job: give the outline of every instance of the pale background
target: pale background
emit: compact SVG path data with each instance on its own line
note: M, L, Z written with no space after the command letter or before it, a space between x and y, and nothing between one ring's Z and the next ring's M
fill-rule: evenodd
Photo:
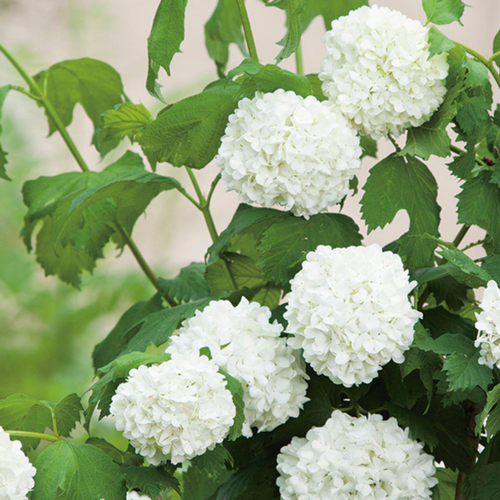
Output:
M140 102L156 111L161 107L146 91L144 86L147 66L146 42L158 0L0 0L0 38L24 63L32 74L60 60L88 56L106 61L121 73L128 96L135 102ZM200 213L176 192L168 192L157 198L137 224L134 235L147 259L153 267L167 274L194 260L201 261L210 241ZM215 7L216 0L189 0L187 12L186 38L182 46L183 53L176 56L172 65L172 77L160 73L166 101L174 101L190 93L198 92L210 81L216 79L215 67L205 51L203 27ZM78 169L58 135L46 140L47 127L43 113L22 95L11 93L3 113L10 118L8 126L16 127L25 134L35 155L43 160L43 170L35 175L50 175ZM445 33L489 57L494 36L500 25L500 0L468 0L462 28L458 23L441 28ZM284 14L278 9L265 7L260 0L246 0L261 62L272 62L280 48L274 43L283 37ZM439 202L442 207L442 232L445 239L452 240L457 231L455 207L458 184L447 172L446 160L432 158L429 164L439 183ZM318 72L325 52L321 39L324 32L323 20L318 17L303 36L304 63L306 72ZM92 129L81 109L77 109L70 131L91 167L99 169L103 167L95 151L89 145ZM213 211L218 231L226 227L237 205L235 193L226 194L221 182L214 198ZM408 224L406 213L400 212L393 223L382 231L375 231L368 236L366 242L388 243L406 231ZM420 0L380 0L377 4L399 9L412 18L425 19ZM108 258L97 266L96 273L135 265L127 250L120 259L113 259L114 252L110 250ZM21 82L10 66L0 56L0 85ZM367 231L359 217L359 194L347 201L344 211L358 222L364 235ZM198 173L205 191L218 170L214 164ZM184 172L164 164L159 166L159 173L178 176L188 185ZM16 151L11 149L9 171L18 186L22 180L16 172ZM360 173L360 187L364 183L374 159L365 159ZM392 151L392 146L381 141L379 153L380 159ZM230 67L236 65L242 57L232 45ZM1 213L0 218L0 245L2 225L9 219L9 213ZM471 241L481 236L479 231L471 231L466 241ZM288 69L295 69L292 58L282 64ZM56 279L40 277L41 283ZM105 165L118 155L110 154ZM19 252L26 251L18 240Z

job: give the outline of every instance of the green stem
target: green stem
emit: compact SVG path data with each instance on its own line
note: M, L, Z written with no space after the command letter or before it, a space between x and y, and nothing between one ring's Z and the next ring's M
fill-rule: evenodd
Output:
M245 0L236 0L239 10L243 28L250 56L254 61L259 62L258 56L252 31L248 14L245 4Z
M496 58L500 56L500 52L497 52L493 54L488 60L488 62L493 63Z
M302 50L302 46L300 40L297 49L295 53L296 66L296 70L297 74L302 75L304 74L303 63Z
M467 225L463 225L462 227L453 241L453 244L456 248L460 244L468 232L471 228L471 226Z
M208 206L210 206L211 200L214 192L218 184L221 179L221 174L219 173L215 178L211 185L211 187L206 200Z
M61 119L58 113L53 106L40 87L32 78L11 53L0 43L0 50L13 66L28 85L32 93L23 92L29 96L40 102L45 109L47 114L53 122L74 158L82 171L83 172L89 172L90 170L77 148ZM157 278L150 268L136 245L132 239L121 226L118 222L116 225L118 230L129 247L142 270L157 291L163 295L162 291ZM169 298L165 296L170 305L176 306Z
M398 153L399 151L400 153L401 149L394 138L389 133L388 138L395 148Z
M26 431L6 431L10 436L15 437L25 437L29 438L42 439L47 441L56 442L61 441L61 438L57 436L48 435L43 433L32 432Z
M454 145L451 145L450 147L451 151L452 151L460 155L464 155L468 152ZM478 155L476 155L475 160L477 163L485 167L489 167L488 166Z
M23 94L36 101L40 101L40 97L26 90L22 87L14 85L8 85L9 89L12 90L16 91Z
M494 78L498 86L500 87L500 74L496 70L491 59L489 60L474 50L462 44L455 42L458 46L462 47L465 51L471 55L478 61L485 65L490 72Z

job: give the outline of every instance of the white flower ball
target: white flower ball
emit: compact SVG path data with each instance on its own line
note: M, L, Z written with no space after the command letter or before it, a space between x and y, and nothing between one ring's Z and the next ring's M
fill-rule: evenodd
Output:
M377 244L365 247L332 248L328 246L318 246L316 250L309 253L301 269L291 281L291 291L285 317L288 322L288 332L294 335L289 340L289 344L297 349L303 348L305 359L317 373L326 375L335 383L348 387L370 382L378 376L378 371L391 360L397 363L404 362L404 353L412 343L414 335L414 324L422 315L412 308L408 295L417 284L409 281L408 272L404 270L400 257L390 252L384 252Z
M230 117L216 161L222 170L222 178L228 191L236 191L241 201L250 204L257 204L268 208L278 205L298 216L307 217L325 211L342 200L349 192L349 182L359 170L362 151L356 133L345 118L329 102L321 102L312 96L304 98L290 91L280 89L272 93L257 93L253 99L246 98L240 101L236 110Z
M496 366L500 369L500 291L496 281L489 281L481 303L482 312L477 315L477 321L475 325L479 333L474 345L480 348L480 353L479 364L485 365L492 369Z
M143 495L135 491L131 491L127 493L126 500L151 500L150 497Z
M276 321L270 322L271 311L267 308L243 298L236 308L228 301L213 301L202 311L197 311L195 316L183 322L178 334L172 336L167 352L171 353L184 352L196 352L204 347L208 347L215 363L241 382L244 390L245 416L243 434L248 437L252 436L252 427L256 427L259 432L270 431L287 421L291 417L297 417L307 399L305 395L307 388L304 362L294 350L287 345L286 338L280 337L283 327Z
M325 59L319 76L323 83L323 92L362 133L376 139L389 134L401 135L405 129L419 126L428 120L443 102L446 91L445 81L449 69L445 52L429 59L428 29L419 22L408 18L400 12L375 5L371 7L364 6L332 22L332 29L325 34L324 39L328 53Z
M112 399L110 413L116 417L116 427L131 443L138 453L145 457L150 464L155 465L168 460L175 464L202 454L212 449L226 437L234 421L236 411L230 391L226 387L226 380L218 371L217 365L207 357L196 354L174 354L169 361L149 367L143 365L131 371L126 382L120 385Z
M425 453L421 444L410 439L407 430L400 429L395 418L384 421L380 415L372 415L355 418L335 410L331 417L322 428L311 428L305 438L293 438L290 444L282 449L278 457L277 469L280 475L276 481L283 500L333 499L339 500L426 500L432 497L431 488L439 482L433 477L436 471L433 457Z
M36 470L32 465L22 450L21 442L17 440L11 440L9 434L0 427L0 500L26 500L28 492L32 490L34 486L34 482L33 478L36 474Z

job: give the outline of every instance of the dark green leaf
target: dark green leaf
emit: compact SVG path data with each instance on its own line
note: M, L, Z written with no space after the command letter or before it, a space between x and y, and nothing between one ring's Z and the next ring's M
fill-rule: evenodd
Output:
M482 264L482 268L500 285L500 255L494 255L487 257L483 260Z
M7 163L7 154L2 148L0 142L0 178L7 180L11 180L7 174L5 167ZM0 137L2 133L2 127L1 123L2 115L2 108L10 88L9 86L0 87Z
M496 435L500 429L500 385L496 385L492 390L488 392L486 404L481 414L477 418L477 422L476 433L479 435L482 431L482 429L486 421L486 429L489 440Z
M455 21L459 22L463 14L465 7L465 5L462 0L423 0L423 7L426 14L428 22L440 25L449 24Z
M202 455L196 457L191 460L191 467L197 468L202 472L213 476L217 476L228 466L235 465L232 457L226 448L221 443L212 450L206 452Z
M72 121L74 108L77 103L81 104L97 130L102 114L122 102L123 87L120 75L108 64L94 59L83 58L81 59L69 60L58 63L52 66L47 70L39 74L36 78L44 90L44 94L52 104L61 119L64 126L68 126ZM48 115L49 125L49 136L58 129L52 119Z
M166 279L160 278L159 282L162 290L172 299L179 303L199 300L209 296L209 289L204 277L206 267L204 263L198 263L194 262L180 270L179 274L176 278Z
M496 462L479 467L476 467L471 475L467 477L464 487L464 492L467 496L465 497L472 500L497 500L500 496L500 463Z
M66 442L59 442L44 450L42 454L36 460L34 465L37 470L35 487L30 498L34 500L53 500L57 498L65 498L75 500L124 500L126 492L124 478L119 466L115 463L101 450L88 444L81 444Z
M179 492L179 485L177 479L163 466L155 467L151 466L147 467L141 466L122 465L121 470L124 475L129 490L139 490L142 494L151 498L156 498L165 490L171 488Z
M262 288L256 293L252 299L253 302L257 302L264 306L268 307L270 310L274 310L279 304L281 297L282 293L281 289L275 286L270 285Z
M66 437L70 436L77 423L79 423L81 418L81 412L84 410L81 404L80 397L76 394L71 394L66 397L53 406L53 410L59 435Z
M410 220L409 232L400 239L400 251L409 267L423 267L431 262L436 243L431 239L421 237L426 233L436 237L439 233L440 208L436 201L437 193L437 184L432 174L424 164L415 158L403 158L395 155L391 155L374 166L364 187L365 193L361 201L363 218L367 224L369 232L379 227L383 228L386 224L391 222L400 210L406 210Z
M245 415L244 393L243 387L240 381L235 378L225 371L219 368L219 372L223 375L226 380L226 387L231 393L234 405L235 405L236 411L234 422L229 432L228 437L232 442L242 435L242 430L245 419Z
M352 10L354 10L368 4L368 0L344 0L340 2L329 0L306 0L306 4L304 12L302 16L302 28L304 32L315 17L320 16L324 19L325 30L330 30L332 21L338 18L346 15Z
M435 476L439 481L437 485L433 488L432 499L435 500L455 500L456 489L457 485L458 473L447 469L438 468Z
M157 80L160 66L164 68L169 76L170 74L170 65L173 58L176 53L180 52L180 46L184 39L185 33L184 23L187 0L161 0L155 15L151 32L148 41L148 73L146 86L151 95L161 99Z
M203 168L214 158L220 145L220 140L226 127L228 117L233 111L237 105L240 88L240 84L235 82L221 80L200 93L168 106L161 112L155 120L144 128L139 142L148 158L158 162L166 162L178 167L185 166L195 168Z
M329 245L333 247L345 247L361 244L362 237L359 233L359 229L352 219L342 214L319 214L312 217L308 220L288 214L270 226L263 234L262 242L259 247L261 254L258 264L262 267L264 277L277 283L287 283L296 272L305 258L308 252L315 250L318 245Z

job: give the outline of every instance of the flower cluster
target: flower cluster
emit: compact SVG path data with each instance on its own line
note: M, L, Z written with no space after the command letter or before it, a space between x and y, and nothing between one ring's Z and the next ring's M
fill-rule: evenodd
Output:
M338 500L361 500L376 499L399 500L424 500L431 499L431 488L437 484L437 480L433 477L436 471L433 457L425 453L421 444L410 439L407 430L401 429L394 418L384 421L380 415L372 415L355 418L336 410L323 427L310 429L305 438L293 438L290 444L282 449L278 457L278 471L280 475L277 482L283 500L305 500L313 498L334 498Z
M359 170L361 151L358 137L346 119L334 110L334 106L327 102L321 102L312 96L304 98L290 91L286 92L280 89L272 93L257 93L253 99L246 98L240 101L236 110L230 117L219 151L217 161L222 170L222 177L227 189L236 191L243 202L251 204L255 203L268 208L279 204L298 216L308 217L325 210L341 201L349 191L349 182Z
M36 474L36 470L32 465L22 450L21 442L17 440L11 440L9 434L0 427L0 500L26 500L28 493L34 488L34 482L33 478Z
M120 385L112 399L111 412L116 418L116 427L131 443L137 451L153 465L168 460L175 464L202 454L224 440L233 424L236 412L231 393L226 387L226 382L214 362L203 356L196 354L174 354L169 361L149 367L143 366L131 371L126 382Z
M408 295L417 283L409 283L408 272L404 270L400 257L390 252L384 252L377 244L366 247L332 248L328 246L321 246L308 254L301 271L291 280L291 291L285 317L288 321L288 332L294 335L289 341L291 346L304 351L304 357L318 373L327 375L335 383L349 387L371 382L377 375L382 366L392 360L398 364L404 361L404 353L413 342L414 326L421 314L412 308Z
M431 117L443 101L446 91L445 80L449 71L445 53L429 57L428 29L419 22L408 18L400 12L376 6L362 7L334 21L331 30L326 33L324 39L328 53L319 76L323 83L323 92L362 133L376 139L389 134L400 135L406 128L420 126Z
M479 363L487 366L492 370L495 365L500 369L500 291L496 281L489 281L481 303L482 312L477 315L476 327L479 332L478 336L475 342L475 346L480 348L480 354Z
M235 307L228 301L213 301L202 312L198 311L194 317L185 321L177 334L172 337L167 353L198 352L201 348L208 347L215 363L241 382L244 390L245 416L243 434L249 438L252 434L251 427L256 427L259 431L271 431L292 417L297 417L304 403L307 399L305 395L307 387L304 363L296 352L287 345L285 338L280 337L283 327L277 322L270 323L271 312L268 308L242 298L240 303Z
M127 493L126 500L151 500L150 497L143 495L135 491L132 491Z

